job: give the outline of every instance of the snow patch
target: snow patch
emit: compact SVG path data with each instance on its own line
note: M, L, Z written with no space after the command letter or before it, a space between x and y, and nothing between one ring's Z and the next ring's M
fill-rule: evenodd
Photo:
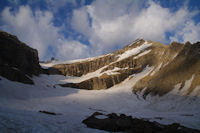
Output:
M95 118L101 119L105 119L109 117L105 115L96 115Z
M188 93L188 89L189 89L195 76L195 74L193 74L191 78L185 82L185 84L183 88L181 89L179 94L184 95Z
M117 67L113 68L115 69L104 71L106 72L101 73L101 75L100 76L106 73L107 75L111 75L120 74L120 73L116 71L123 70L121 68Z
M18 71L20 71L18 68L14 67L11 68Z
M166 66L177 57L178 53L177 53L170 59L171 60L167 62L162 66L165 67Z
M148 50L147 50L141 53L135 57L134 58L134 59L138 59L138 58L147 54L152 51L150 50L152 49Z
M197 85L190 95L192 96L199 97L200 97L200 84L198 87Z
M168 93L174 94L178 94L180 90L179 90L181 86L182 83L179 83L175 85L172 91L171 91Z
M79 83L83 81L87 80L94 77L98 77L102 75L101 72L103 69L107 67L108 66L105 66L93 72L88 73L85 75L80 76L82 77L77 77L67 76L69 77L61 81L66 82L75 83Z
M163 65L163 67L167 66L169 63L169 61Z
M103 74L112 75L120 74L120 73L116 71L127 69L128 69L128 67L124 68L115 67L114 69L105 71L102 73L100 72L108 66L105 66L93 72L88 73L85 75L80 76L82 77L78 77L66 76L69 77L61 81L63 82L78 83L79 83L86 80L96 77L99 77L103 75Z
M149 75L152 76L157 72L159 71L163 63L162 63L160 64L159 64L157 68Z
M146 49L152 45L152 43L148 43L146 40L143 45L142 43L142 45L137 47L130 50L125 51L123 54L117 56L119 57L117 61L119 61L134 55L138 54L142 51Z
M195 76L195 74L193 74L191 78L189 80L185 81L185 85L184 86L180 91L181 85L183 83L179 83L174 86L174 89L169 93L178 95L182 96L187 95L188 91L188 90L190 87Z
M173 60L177 57L178 53L177 53L172 57L172 61Z
M139 44L141 41L141 39L137 39L130 44L127 46L131 46L136 43L137 44Z
M55 60L49 63L40 63L41 67L45 69L46 69L55 65L62 64L69 64L81 62L94 60L100 58L105 57L113 54L111 53L103 55L100 56L87 58L81 59L70 60L64 61L55 61Z

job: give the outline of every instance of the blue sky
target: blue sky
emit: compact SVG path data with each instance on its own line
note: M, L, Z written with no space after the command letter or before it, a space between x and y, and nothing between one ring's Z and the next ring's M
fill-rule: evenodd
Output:
M156 41L168 44L174 41L184 42L189 41L193 43L200 40L200 0L0 0L0 30L3 30L15 35L22 41L39 51L40 60L49 60L52 56L60 60L66 60L90 57L95 56L114 51L115 50L121 48L139 38Z

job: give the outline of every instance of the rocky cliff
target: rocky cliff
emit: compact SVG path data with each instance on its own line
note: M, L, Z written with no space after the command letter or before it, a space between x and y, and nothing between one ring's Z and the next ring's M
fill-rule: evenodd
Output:
M0 32L0 75L7 78L8 79L14 81L16 81L29 84L33 84L33 82L30 77L33 75L39 75L42 71L41 66L40 68L39 62L38 53L36 49L31 48L24 43L20 41L19 41L17 37L9 34L5 32L1 31Z
M91 59L89 61L87 60L70 64L62 64L54 65L53 68L56 68L63 72L64 75L71 76L83 76L96 71L98 70L99 71L99 75L90 78L78 83L71 83L63 84L60 86L67 87L71 87L85 89L106 89L120 83L126 79L131 75L141 72L146 66L151 66L156 65L158 61L159 63L160 58L158 55L165 51L166 47L167 46L159 43L154 43L150 41L146 41L141 39L137 39L133 44L127 46L122 49L115 52ZM157 52L158 54L154 54Z
M147 67L153 68L151 72L139 81L132 87L135 94L142 92L144 99L148 94L159 95L163 95L175 89L179 91L184 91L184 95L188 95L194 92L195 95L200 93L199 89L200 83L200 70L198 66L200 65L200 43L191 44L188 42L184 44L174 42L168 45L162 44L157 42L142 40L144 39L138 39L131 44L119 50L112 53L93 58L91 58L71 63L62 63L54 65L49 69L56 69L62 74L66 76L75 76L79 80L68 81L64 84L60 85L64 87L69 87L92 90L97 89L107 89L113 86L122 82L127 79L134 78L133 74L134 75L143 71Z
M137 83L133 88L133 92L143 91L144 92L143 96L146 97L146 95L151 94L155 95L156 94L163 95L175 89L181 91L186 95L193 93L193 95L198 95L200 92L200 66L200 43L198 42L194 44L190 44L188 41L186 44L173 43L169 45L165 51L165 52L161 58L162 59L159 63L159 66L156 66L154 70L150 74L139 81Z

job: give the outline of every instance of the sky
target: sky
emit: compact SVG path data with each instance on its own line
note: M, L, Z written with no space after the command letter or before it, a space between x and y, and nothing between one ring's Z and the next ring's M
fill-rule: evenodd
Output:
M183 43L189 41L193 43L200 40L200 0L0 0L0 29L16 36L28 45L38 50L40 60L49 60L52 56L59 60L68 60L84 58L96 56L114 51L123 47L129 44L138 38L160 42L165 44L169 44L174 41L182 42Z

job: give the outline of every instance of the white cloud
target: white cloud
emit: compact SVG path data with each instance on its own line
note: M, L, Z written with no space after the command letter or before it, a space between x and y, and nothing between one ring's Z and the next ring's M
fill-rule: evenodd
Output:
M73 12L73 16L71 21L71 25L73 28L74 29L81 33L82 33L88 37L89 36L91 31L89 30L91 30L89 26L89 20L88 16L89 18L88 14L89 15L86 10L88 9L85 7L84 7L78 10L74 10Z
M60 46L59 44L57 48L58 48L57 58L61 59L62 60L77 59L88 57L89 57L89 48L85 45L84 45L77 41L73 40L63 40L59 39Z
M50 46L57 50L61 50L60 51L56 51L57 55L55 55L61 57L62 54L62 59L70 59L79 58L83 57L82 53L86 53L84 57L88 56L87 52L88 54L87 46L75 41L70 41L66 39L65 39L63 35L58 32L61 31L62 27L55 27L52 22L53 18L53 14L51 12L47 11L41 12L43 11L37 10L33 13L29 6L20 6L18 11L12 12L8 7L3 10L1 14L1 18L4 23L3 28L4 30L9 32L18 36L19 39L32 47L37 49L39 52L39 56L42 60L46 56L48 51L47 51ZM65 48L65 50L62 49Z
M193 43L194 43L200 40L200 23L196 24L194 22L190 21L189 21L187 22L186 22L182 28L183 29L181 29L177 32L176 33L174 36L170 37L171 42L172 41L176 41L185 42L189 41Z
M9 32L18 36L18 38L28 44L32 47L38 49L40 57L43 57L45 54L48 45L53 45L53 43L57 36L58 29L56 27L55 28L51 22L52 18L52 14L50 12L46 12L36 11L34 16L29 6L21 6L19 9L19 11L15 13L10 12L10 8L5 8L2 13L1 16L2 16L2 20L5 22L4 29Z
M200 23L195 23L192 19L199 11L194 11L192 12L187 9L187 3L181 8L174 12L171 12L170 9L161 7L159 4L152 1L134 0L97 0L92 2L91 5L86 5L82 6L78 9L74 9L70 23L71 26L77 33L73 33L72 31L66 31L69 36L66 39L62 33L64 30L64 26L68 27L69 19L63 18L63 22L68 22L59 28L53 24L54 17L58 9L69 3L73 3L73 8L77 8L76 1L70 0L61 0L61 2L57 2L53 0L44 0L47 4L48 10L52 9L53 12L37 10L35 11L31 10L29 6L19 6L19 10L11 10L7 6L1 13L1 20L3 23L2 29L18 36L18 38L33 47L38 49L40 58L43 59L47 56L49 47L53 48L58 59L68 59L83 58L91 55L94 56L113 51L116 48L123 47L138 38L142 38L165 43L169 40L167 40L166 32L174 33L168 38L172 41L183 41L181 42L189 41L194 42L200 39ZM88 39L90 46L84 45L78 41L71 39L78 33L81 33L80 39ZM9 0L12 2L16 2L19 0ZM34 5L34 1L28 1L30 2Z
M105 52L110 52L116 47L121 47L129 43L137 38L141 38L167 43L166 32L174 32L175 36L171 37L171 40L177 36L183 36L183 41L190 40L196 41L200 39L200 33L197 27L192 20L192 17L194 17L196 12L189 12L186 6L184 6L175 12L171 12L170 9L161 7L160 5L152 1L147 2L146 8L142 7L141 1L137 1L123 0L125 1L117 0L95 0L91 5L83 7L74 11L73 18L73 27L76 31L81 33L86 36L88 36L88 30L89 32L89 40L92 46L94 53L92 54L101 54ZM88 24L90 18L91 20L91 25ZM186 23L190 20L190 24ZM84 14L89 14L89 18L87 15ZM181 34L179 32L185 32Z

